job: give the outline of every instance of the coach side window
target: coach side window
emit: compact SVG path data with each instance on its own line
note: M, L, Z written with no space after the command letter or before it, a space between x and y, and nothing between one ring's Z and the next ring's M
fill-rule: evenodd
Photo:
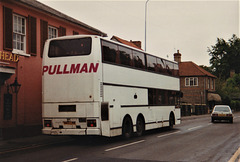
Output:
M145 55L143 53L136 51L133 50L133 59L134 65L133 66L137 68L144 69L145 69Z
M173 75L173 68L174 70L173 63L172 62L166 61L166 65L167 73L171 75Z
M157 69L157 61L156 57L149 55L147 55L147 69L150 71L156 71Z
M155 89L148 89L148 104L151 105L157 105L157 90Z
M157 72L162 73L166 73L166 67L165 60L161 58L157 58Z
M117 45L113 44L103 41L102 42L102 53L103 61L108 62L116 63L117 49L118 51Z
M120 64L130 66L132 65L132 50L129 49L125 47L119 46L120 61Z
M154 89L150 88L149 90L148 88L148 104L152 106L157 105L159 106L164 105L173 105L177 104L177 103L179 99L177 99L177 91L171 91L158 89Z

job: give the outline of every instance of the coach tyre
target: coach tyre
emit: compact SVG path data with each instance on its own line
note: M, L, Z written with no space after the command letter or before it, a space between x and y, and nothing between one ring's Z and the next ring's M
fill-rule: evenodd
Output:
M131 137L133 133L133 125L131 120L130 117L126 116L128 117L125 117L123 122L122 129L122 133L123 137L127 139Z
M136 127L137 131L137 136L142 136L145 130L145 124L143 119L140 115L137 119Z
M174 121L174 117L173 113L171 113L169 119L169 128L172 129L173 129Z

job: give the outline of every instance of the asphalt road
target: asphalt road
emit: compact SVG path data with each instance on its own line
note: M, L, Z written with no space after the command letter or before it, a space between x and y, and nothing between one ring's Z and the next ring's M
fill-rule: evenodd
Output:
M210 116L193 117L184 119L181 124L177 126L172 130L164 129L160 129L146 132L145 136L139 137L134 137L128 140L124 140L118 137L116 138L92 137L69 138L69 140L53 144L48 144L36 147L28 147L30 148L10 152L0 155L0 161L3 162L21 161L42 162L54 161L59 162L84 161L111 161L118 162L122 161L126 162L137 161L148 161L146 162L155 161L189 161L194 162L198 161L215 162L226 162L232 160L238 162L240 158L240 113L236 113L235 115L233 124L225 122L210 123Z

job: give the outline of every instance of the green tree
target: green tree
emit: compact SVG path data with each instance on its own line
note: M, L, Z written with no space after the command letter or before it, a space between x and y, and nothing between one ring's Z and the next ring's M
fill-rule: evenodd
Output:
M212 68L207 66L201 65L198 66L210 73L214 72L213 71Z
M222 98L222 102L223 104L234 105L239 104L240 94L240 74L235 74L233 77L229 78L225 81L218 78L215 83L216 91L221 97Z
M223 88L224 91L227 92L227 93L230 97L232 99L236 99L240 98L240 74L235 74L232 78L228 78L226 81L226 83L224 87Z
M212 71L214 75L215 75L219 78L226 80L230 75L230 70L234 70L236 74L237 73L240 73L240 38L239 38L235 35L232 36L232 37L228 42L221 38L217 38L217 43L213 46L210 47L212 48L208 48L209 55L211 56L210 62Z

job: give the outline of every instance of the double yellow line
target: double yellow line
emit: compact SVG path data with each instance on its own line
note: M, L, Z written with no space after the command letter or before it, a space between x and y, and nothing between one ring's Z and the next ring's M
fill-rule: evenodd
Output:
M239 162L240 162L240 158L239 155L240 157L240 146L238 149L232 157L228 162L237 162L236 160L239 156L239 159L238 162Z

